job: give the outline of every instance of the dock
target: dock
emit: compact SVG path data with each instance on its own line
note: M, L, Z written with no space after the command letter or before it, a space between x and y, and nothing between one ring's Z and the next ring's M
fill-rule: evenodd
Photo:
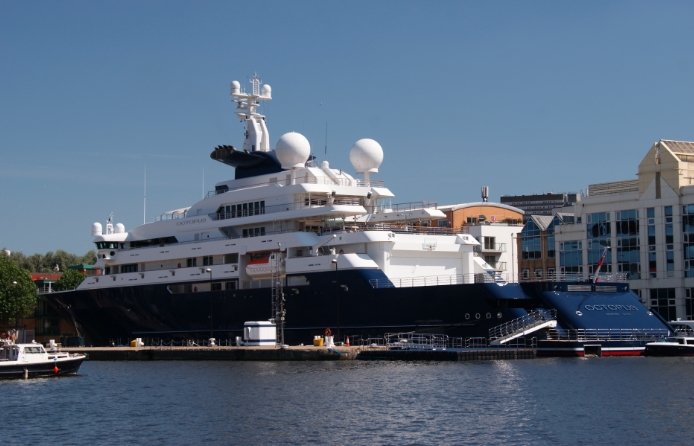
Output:
M168 360L213 360L236 361L324 361L347 360L441 361L532 359L536 357L536 349L526 348L489 348L443 349L426 350L422 349L390 349L380 346L338 346L329 348L310 346L143 346L139 347L75 347L63 348L61 351L86 354L89 361L145 361Z

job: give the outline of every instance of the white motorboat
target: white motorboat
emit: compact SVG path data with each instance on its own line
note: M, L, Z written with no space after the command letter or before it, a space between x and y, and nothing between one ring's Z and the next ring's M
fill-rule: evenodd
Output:
M661 341L646 343L645 354L649 356L694 356L694 321L672 321L670 324L674 330L674 335L668 337Z
M48 352L42 344L36 342L16 344L7 339L0 346L0 378L22 378L60 376L76 373L87 355L55 351Z

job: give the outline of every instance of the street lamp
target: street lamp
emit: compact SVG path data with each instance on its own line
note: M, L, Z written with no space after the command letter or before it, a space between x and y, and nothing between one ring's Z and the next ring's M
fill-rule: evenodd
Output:
M212 282L212 271L209 267L204 270L209 274L210 284L210 292L208 295L210 306L209 310L210 330L209 341L210 345L214 345L213 330L213 305Z

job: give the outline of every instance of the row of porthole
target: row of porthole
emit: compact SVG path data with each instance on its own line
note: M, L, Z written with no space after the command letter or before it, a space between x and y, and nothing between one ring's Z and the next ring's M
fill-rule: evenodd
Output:
M492 314L488 311L485 315L486 319L492 319ZM477 320L481 319L482 315L479 313L475 313L474 316ZM470 313L465 313L465 319L468 320L472 317ZM503 316L501 312L500 312L496 315L498 319L501 319Z

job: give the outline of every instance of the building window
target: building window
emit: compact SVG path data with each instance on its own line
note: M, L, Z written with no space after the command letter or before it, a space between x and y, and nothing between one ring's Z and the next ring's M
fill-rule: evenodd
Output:
M656 243L655 208L646 208L647 226L648 262L648 274L650 278L657 278L657 266Z
M663 318L669 321L676 320L675 288L655 288L650 290L650 302L651 310L655 311Z
M605 251L606 248L610 246L611 235L612 231L611 227L610 214L606 212L587 214L587 222L588 258L588 266L589 274L593 274L597 271L597 267L604 253L605 257L601 267L601 273L612 273L612 254L609 249Z
M487 250L495 250L496 248L496 241L495 237L484 237L484 248Z
M582 241L567 241L560 244L560 272L563 274L579 275L583 273L582 264L583 266L582 257Z
M484 258L485 262L489 264L492 267L497 269L496 262L497 264L495 256L491 255L492 256L484 256Z
M666 265L666 271L667 277L674 277L674 244L673 214L673 210L672 206L665 206L664 209L665 219L665 223Z
M555 216L552 221L552 222L548 227L546 231L546 243L547 257L551 259L556 258L555 247L555 227L563 222L560 217Z
M694 277L694 204L684 205L682 209L682 228L684 272L685 277Z
M626 274L628 279L640 279L640 273L641 269L640 260L639 231L639 219L638 210L624 210L616 212L616 238L617 244L616 259L618 272Z
M541 238L542 236L540 228L530 219L525 225L520 234L522 259L525 260L542 259L542 243Z

